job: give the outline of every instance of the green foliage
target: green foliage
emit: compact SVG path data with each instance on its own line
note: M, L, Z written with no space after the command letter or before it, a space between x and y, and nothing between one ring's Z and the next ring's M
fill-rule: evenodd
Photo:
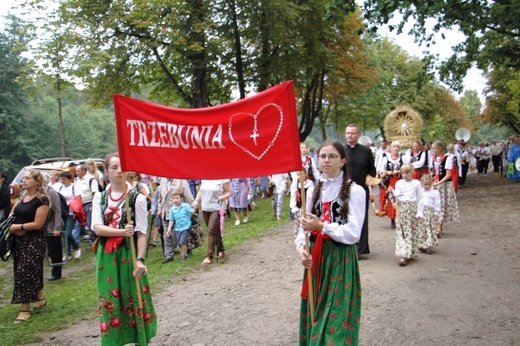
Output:
M441 79L457 90L462 90L462 79L474 62L481 69L486 70L491 66L500 66L518 69L520 65L520 44L518 38L519 27L517 15L520 11L520 3L516 0L490 1L474 1L452 0L439 1L431 0L426 1L400 0L391 1L385 0L366 0L364 4L365 16L375 26L388 23L398 11L402 16L402 20L395 26L389 28L401 33L405 24L414 19L415 23L409 33L415 36L419 43L425 43L427 47L435 42L437 33L444 39L445 29L460 30L465 36L465 41L453 47L453 55L441 63L439 70ZM428 23L433 18L433 27Z
M31 36L25 29L24 24L18 19L12 16L6 17L5 29L0 32L0 127L1 131L0 142L0 169L11 177L18 171L20 164L28 159L30 150L30 133L31 129L26 126L25 120L28 114L27 101L27 92L16 81L21 75L27 63L26 59L22 57L22 50L26 45Z
M47 333L70 327L81 320L88 319L96 319L97 313L98 297L95 276L95 259L91 251L84 251L80 260L71 261L64 268L64 277L60 280L54 281L45 285L44 293L48 304L27 321L17 326L12 323L17 316L20 305L10 305L9 300L12 294L12 262L0 262L0 295L2 299L0 303L0 330L2 330L2 346L10 346L41 342ZM221 270L220 265L225 266L228 256L211 266L202 267L199 263L205 258L207 241L207 232L205 232L205 245L195 250L187 262L174 261L166 265L162 264L163 256L160 245L155 248L150 248L146 262L152 292L156 294L168 287L187 280L188 273L195 275L202 270ZM232 260L234 248L250 240L259 238L268 234L281 223L272 218L271 199L257 200L257 208L250 213L250 221L246 224L234 226L232 219L226 219L224 238L227 253ZM288 213L284 212L281 222L289 222ZM289 202L288 197L285 198L283 210L287 211ZM45 265L45 276L50 275L50 267ZM287 238L292 240L292 230L287 233ZM96 334L99 330L93 330L92 334Z
M478 94L476 90L467 90L460 99L461 104L468 118L472 120L472 121L476 121L477 117L480 113L482 108L482 104L479 98Z
M502 125L510 127L515 133L520 134L520 71L510 68L498 68L490 73L489 86L489 90L491 94L488 98L488 103L482 118L484 122L488 122L492 124Z
M472 133L472 136L470 140L470 145L476 145L480 142L486 142L491 143L492 140L498 140L496 141L505 140L510 136L513 135L513 131L508 127L503 126L497 127L499 126L493 126L489 124L483 124L479 129Z
M100 109L92 109L88 104L84 93L64 82L60 94L53 87L52 78L44 74L32 75L31 65L22 55L31 36L25 29L31 29L14 17L10 17L6 27L0 34L0 127L2 131L0 138L0 169L11 178L24 166L39 158L61 156L60 126L57 97L62 97L64 125L66 144L66 155L76 158L99 157L116 150L115 125L113 112L110 108Z

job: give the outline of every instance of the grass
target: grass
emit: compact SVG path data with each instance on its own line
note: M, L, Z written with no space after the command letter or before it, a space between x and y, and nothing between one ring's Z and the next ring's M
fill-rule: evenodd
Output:
M98 299L94 267L95 261L93 254L89 251L83 251L81 259L77 261L72 261L62 268L64 277L60 280L45 283L44 294L47 301L47 305L25 322L18 325L12 324L20 308L20 304L10 304L13 288L12 260L0 263L0 333L3 346L19 345L40 342L44 339L44 334L67 328L80 321L93 319L97 317L97 309ZM195 249L189 260L185 262L178 261L180 256L176 256L176 261L162 265L163 256L160 245L155 248L150 248L146 262L151 288L156 293L181 281L189 274L201 270L210 270L216 266L201 266L200 262L205 258L207 239L207 231L204 235L205 244L199 248ZM288 204L288 197L284 202L284 214L281 221L276 221L272 216L271 199L257 200L257 208L250 213L249 222L238 226L234 226L234 217L226 218L224 237L225 247L228 252L234 247L252 239L258 238L275 226L289 221ZM44 277L50 276L50 267L45 264Z

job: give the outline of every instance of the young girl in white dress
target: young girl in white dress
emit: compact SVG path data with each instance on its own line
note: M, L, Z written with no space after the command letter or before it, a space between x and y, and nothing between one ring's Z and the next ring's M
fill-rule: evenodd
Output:
M396 220L396 247L395 254L399 259L399 266L406 266L409 260L418 256L418 239L419 235L418 220L423 217L423 203L421 183L417 180L412 178L414 171L413 165L406 164L401 167L400 172L402 179L398 180L395 185L394 194L397 201L396 204L397 215Z
M432 249L438 246L438 239L436 234L437 230L437 224L438 224L441 211L441 198L438 190L432 188L434 180L430 174L426 174L421 177L423 201L424 208L423 217L419 222L419 250L428 254L433 254Z

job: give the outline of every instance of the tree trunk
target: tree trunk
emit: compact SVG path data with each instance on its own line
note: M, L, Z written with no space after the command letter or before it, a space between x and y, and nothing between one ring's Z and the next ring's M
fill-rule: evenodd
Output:
M244 77L243 64L241 42L241 38L239 29L237 16L236 9L236 2L233 0L231 0L227 2L230 7L232 22L232 27L234 39L235 53L235 60L236 58L235 69L237 74L238 86L240 95L240 99L244 99L246 96L246 87Z
M187 57L190 61L193 67L191 89L192 97L191 108L197 108L206 107L209 103L207 96L207 87L206 83L207 71L206 46L206 40L204 32L199 29L204 21L204 4L202 0L190 0L187 7L191 9L191 15L188 24L188 38L189 46L198 47L204 47L200 49L188 50Z

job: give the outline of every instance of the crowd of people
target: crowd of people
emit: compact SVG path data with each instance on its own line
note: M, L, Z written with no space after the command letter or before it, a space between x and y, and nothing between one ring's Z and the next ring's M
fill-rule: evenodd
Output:
M226 255L222 234L226 216L234 216L234 225L238 227L251 221L249 213L256 205L256 198L270 197L273 219L282 219L285 196L290 196L288 213L294 222L294 235L297 252L306 273L301 295L300 344L305 345L335 344L347 339L356 345L359 332L361 300L358 260L367 259L369 252L368 214L374 188L379 188L379 208L376 214L388 217L395 232L395 255L400 266L405 266L421 253L433 254L446 225L459 221L456 192L466 186L466 176L473 173L486 176L491 162L493 173L505 169L507 178L520 181L520 137L512 137L504 141L470 147L462 140L446 145L439 140L427 145L416 140L404 151L400 142L382 143L375 149L357 143L361 133L358 124L349 124L345 130L346 146L337 141L324 142L316 151L300 142L302 170L261 177L214 180L189 180L147 176L134 172L122 173L117 153L106 156L104 175L92 161L76 167L76 177L67 172L52 171L48 177L35 170L26 171L22 181L23 191L12 211L5 174L0 174L0 220L13 213L17 221L12 225L15 286L12 303L22 305L15 323L21 323L30 318L32 312L46 305L43 289L43 264L46 245L53 267L49 281L61 280L63 263L81 257L80 238L83 232L96 256L96 272L100 297L100 327L102 344L148 343L155 334L157 323L146 272L145 258L149 246L155 247L161 241L165 264L174 261L177 246L181 261L189 260L188 237L200 212L208 233L203 265L209 265ZM69 206L66 215L60 215L60 197ZM151 235L148 235L148 215L152 214ZM123 293L134 298L125 302L119 298ZM129 310L142 312L137 318ZM134 262L131 254L132 245L136 253ZM113 323L114 315L119 318L117 326ZM54 211L48 221L49 209ZM75 205L80 200L80 211ZM143 297L134 296L139 291Z

